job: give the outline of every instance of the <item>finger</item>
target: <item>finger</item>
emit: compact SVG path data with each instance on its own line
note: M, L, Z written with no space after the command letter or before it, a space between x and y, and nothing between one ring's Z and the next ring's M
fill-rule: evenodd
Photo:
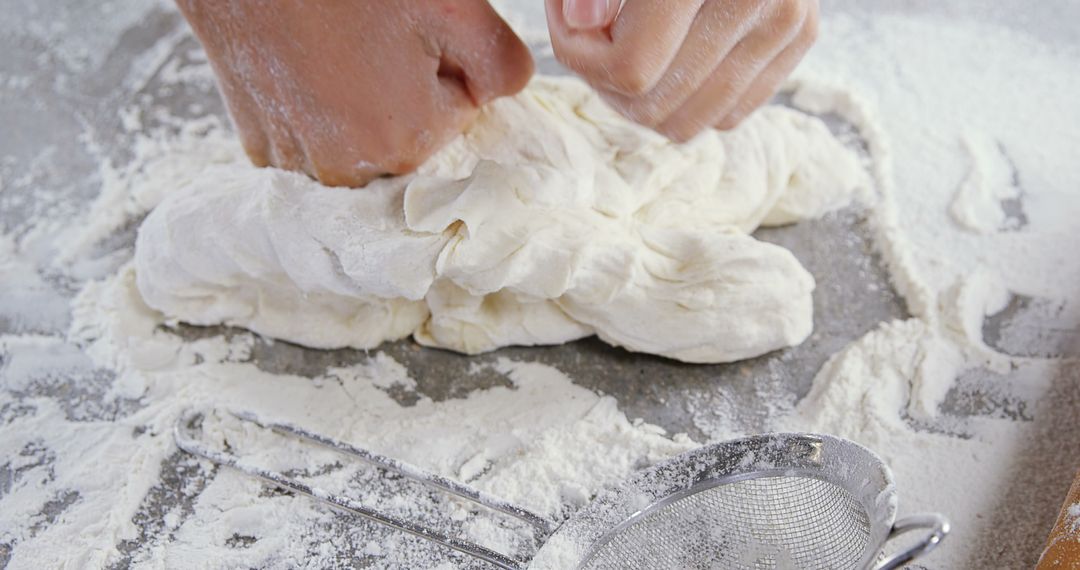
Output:
M299 142L307 158L303 171L326 186L338 186L359 187L386 173L386 169L379 165L368 162L358 157L366 156L361 149L356 146L356 137L349 135L347 131L330 136L325 133L301 135Z
M300 142L308 159L308 166L303 170L326 186L339 186L360 187L387 172L386 168L380 164L375 164L360 157L366 156L362 148L355 145L359 137L348 130L330 135L324 132L301 136Z
M801 29L807 15L807 4L801 1L780 2L777 10L767 15L767 20L736 45L725 59L698 91L689 98L686 103L660 124L657 130L676 141L687 141L702 130L718 122L729 114L752 83L770 62L791 42Z
M455 78L462 81L475 105L479 106L500 96L513 95L525 87L533 72L533 62L529 49L486 1L472 2L448 2L440 16L444 16L436 23L442 30L440 71L445 75L459 75Z
M343 164L339 161L324 162L319 159L324 156L334 157L333 153L329 155L323 154L313 156L311 170L308 174L326 186L360 187L381 176L386 171L373 165L361 162L350 164Z
M290 122L284 109L268 110L265 117L266 131L270 145L269 154L270 164L280 169L293 171L304 170L307 165L306 155L302 147L289 126Z
M807 24L796 40L779 54L752 83L740 100L724 119L716 124L716 128L723 130L735 128L742 120L771 99L775 94L780 86L801 61L817 37L818 29L818 19L816 13L808 17Z
M608 103L632 120L650 127L655 127L686 102L708 79L731 51L751 30L765 4L757 2L709 2L702 7L694 21L687 38L666 73L652 90L641 96L629 96L609 90L599 90L601 94Z
M599 29L609 26L614 20L622 3L621 0L565 0L563 4L563 16L569 28L578 30Z
M565 0L546 0L546 8L553 49L559 61L582 76L595 87L629 95L646 93L654 87L676 56L697 14L705 0L626 0L614 21L608 29L576 30L570 27L563 14Z
M257 121L235 113L231 114L245 152L252 164L258 167L265 167L271 165L271 146L268 138L261 125Z
M231 81L219 81L229 113L246 154L255 166L264 167L270 165L270 144L259 108L251 98L247 91L238 87Z

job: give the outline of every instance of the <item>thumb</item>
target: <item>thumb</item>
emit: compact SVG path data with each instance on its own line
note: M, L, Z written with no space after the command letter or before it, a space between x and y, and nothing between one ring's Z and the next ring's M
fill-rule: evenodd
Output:
M613 22L621 6L621 0L563 0L563 17L568 27L572 29L585 30L606 28Z
M486 1L453 2L453 9L438 14L444 32L442 36L440 72L452 75L463 82L474 103L479 106L499 97L516 94L527 84L533 72L533 60L528 48Z

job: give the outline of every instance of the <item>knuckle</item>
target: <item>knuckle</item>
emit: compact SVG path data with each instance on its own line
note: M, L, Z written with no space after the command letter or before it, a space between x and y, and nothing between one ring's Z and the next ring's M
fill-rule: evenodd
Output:
M632 103L617 107L622 114L636 123L648 126L656 125L661 119L656 103Z
M677 143L681 144L689 142L695 135L703 129L695 126L694 128L686 128L675 131L668 135L668 138Z
M661 103L651 96L639 97L628 96L601 88L601 96L603 100L625 117L639 124L650 126L655 126L661 122Z
M716 125L716 129L724 131L729 131L734 129L739 126L748 114L745 109L736 109L730 113Z
M376 174L349 172L331 168L316 168L309 174L325 186L336 187L360 187L365 185L378 176Z
M317 163L313 167L313 171L308 173L325 186L348 186L351 181L338 170L334 168L325 166Z
M631 49L615 56L610 66L611 79L614 86L620 91L627 94L639 96L648 93L658 81L663 71L652 56L647 51L640 49Z
M497 52L499 54L496 67L496 73L502 80L500 84L505 93L515 93L523 88L533 74L535 66L532 55L528 48L517 36L510 32Z
M270 149L265 145L253 146L243 142L245 153L254 166L259 167L266 167L271 165L271 156Z
M270 145L265 133L259 128L244 128L238 126L239 136L242 146L246 154L253 163L259 167L270 166L270 154L271 150Z
M816 41L820 33L820 19L817 9L812 7L807 15L802 32L804 40L809 44L811 44Z
M683 143L687 142L693 138L708 126L702 124L698 121L682 121L677 124L665 126L657 129L660 134L677 143Z
M501 72L502 81L500 83L500 89L498 95L512 95L517 93L524 89L535 72L535 65L531 56L526 54L526 57L519 58L516 63L504 66Z
M727 117L715 126L716 129L722 131L730 131L734 129L738 126L741 121L741 119L731 117Z
M775 8L773 15L773 22L775 26L783 30L793 30L802 26L807 16L807 4L805 0L780 0Z
M553 38L552 45L552 50L555 58L559 63L576 72L581 73L585 72L584 58L580 53L559 41Z

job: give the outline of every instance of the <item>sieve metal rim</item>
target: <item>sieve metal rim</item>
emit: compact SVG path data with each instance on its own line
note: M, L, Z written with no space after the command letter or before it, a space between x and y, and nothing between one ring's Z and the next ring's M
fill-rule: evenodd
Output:
M698 483L723 478L729 483L768 476L787 475L813 478L837 485L851 493L863 508L870 524L868 542L860 567L870 567L890 535L897 512L896 490L891 471L878 455L856 443L829 435L790 432L762 434L718 443L687 452L639 472L621 484L599 495L562 525L537 554L556 543L562 543L558 548L572 548L579 552L577 570L583 570L601 546L598 542L610 540L614 529L674 494L684 493ZM645 507L626 509L627 498L639 497L646 494ZM649 483L657 480L670 481L669 485L658 487ZM832 477L821 475L828 469Z
M608 530L592 545L579 564L578 568L586 568L607 544L622 532L640 522L652 514L685 498L722 486L752 480L763 479L773 477L794 477L818 480L826 483L835 484L825 478L808 472L789 469L777 469L752 473L744 473L707 479L699 482L688 488L662 498L657 501L634 513L620 524Z

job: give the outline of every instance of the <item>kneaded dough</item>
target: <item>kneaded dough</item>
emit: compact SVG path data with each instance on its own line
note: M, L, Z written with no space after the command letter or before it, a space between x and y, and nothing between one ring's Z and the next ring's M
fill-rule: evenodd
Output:
M690 362L724 362L748 358L803 341L811 333L813 279L787 250L747 235L757 227L820 215L845 204L865 178L857 160L817 119L780 106L761 109L731 133L708 132L681 146L620 117L578 79L538 77L520 95L488 104L471 129L409 176L380 179L361 189L327 188L299 174L240 163L210 168L164 200L139 229L135 258L138 287L148 305L178 320L203 325L226 323L308 346L368 348L412 334L419 343L473 354L505 346L562 343L594 334L610 344Z

